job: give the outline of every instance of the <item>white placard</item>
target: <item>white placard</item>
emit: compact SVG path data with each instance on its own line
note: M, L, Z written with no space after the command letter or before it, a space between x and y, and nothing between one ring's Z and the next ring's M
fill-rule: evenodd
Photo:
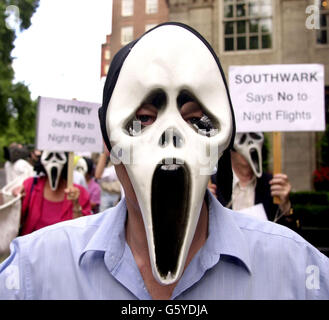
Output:
M325 125L324 78L324 66L319 64L287 64L283 65L230 66L229 70L229 82L230 92L236 120L237 132L252 132L261 131L265 132L276 131L325 131Z
M36 147L40 150L76 152L102 152L103 148L103 141L98 116L99 104L74 100L68 100L40 97L38 105L37 133L36 138Z

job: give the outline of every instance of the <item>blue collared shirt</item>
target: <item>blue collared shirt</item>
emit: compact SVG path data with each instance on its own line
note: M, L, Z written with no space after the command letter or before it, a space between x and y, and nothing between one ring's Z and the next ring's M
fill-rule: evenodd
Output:
M209 234L206 242L194 257L184 272L173 292L172 299L315 299L329 299L329 259L293 231L272 222L262 222L222 207L218 201L208 192L209 202ZM0 299L151 299L130 249L125 240L124 227L127 209L124 198L117 206L102 213L56 224L39 230L29 235L16 238L11 245L11 254L0 266Z

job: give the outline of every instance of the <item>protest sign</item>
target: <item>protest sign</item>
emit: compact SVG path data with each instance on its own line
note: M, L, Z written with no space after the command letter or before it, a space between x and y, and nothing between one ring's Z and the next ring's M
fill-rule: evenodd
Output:
M324 66L317 64L286 64L283 65L230 66L229 70L229 87L236 120L237 132L250 132L260 131L264 132L305 131L325 131L324 81Z
M41 150L57 151L80 152L86 151L93 152L102 152L103 148L103 143L98 116L98 110L100 105L93 103L74 100L68 100L40 97L38 104L37 132L36 135L36 147Z
M237 132L273 132L273 174L281 173L281 132L296 131L325 131L325 125L324 74L324 66L317 64L285 64L282 65L231 66L229 69L229 84L231 97L235 115ZM276 196L273 203L280 203L280 199Z

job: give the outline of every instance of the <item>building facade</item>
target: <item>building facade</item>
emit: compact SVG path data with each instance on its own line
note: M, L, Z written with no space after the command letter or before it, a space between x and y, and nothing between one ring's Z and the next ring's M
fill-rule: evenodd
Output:
M234 65L294 64L320 63L325 66L325 80L326 112L328 116L329 104L329 7L328 1L312 0L169 0L169 20L186 23L197 29L212 45L219 57L225 73L228 78L228 67ZM312 179L312 173L316 169L318 158L316 145L322 133L310 132L287 132L282 134L282 171L288 174L294 190L311 190L313 186Z
M169 13L167 0L113 0L112 19L112 31L111 35L107 36L107 41L102 46L101 78L102 77L106 76L109 65L116 52L122 47L140 36L146 31L160 23L168 21Z

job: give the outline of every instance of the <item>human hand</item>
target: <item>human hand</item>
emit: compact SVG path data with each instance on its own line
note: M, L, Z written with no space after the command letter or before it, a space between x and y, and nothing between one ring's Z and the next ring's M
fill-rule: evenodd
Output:
M79 200L80 192L80 190L76 187L72 186L70 187L65 189L64 191L67 196L67 199L72 201L73 205L73 218L76 218L81 216L82 214L82 210L78 200Z
M15 197L19 195L21 195L23 198L25 195L25 189L23 185L19 185L21 186L18 186L13 189L12 190L12 195Z
M79 201L78 200L80 195L80 191L77 187L73 186L66 188L64 191L66 195L68 200L72 200L74 203Z
M279 208L280 206L281 211L288 214L291 206L289 198L289 195L291 191L291 185L289 181L288 176L285 174L280 173L274 175L272 180L270 180L271 190L271 196L274 197L279 197L280 201Z

